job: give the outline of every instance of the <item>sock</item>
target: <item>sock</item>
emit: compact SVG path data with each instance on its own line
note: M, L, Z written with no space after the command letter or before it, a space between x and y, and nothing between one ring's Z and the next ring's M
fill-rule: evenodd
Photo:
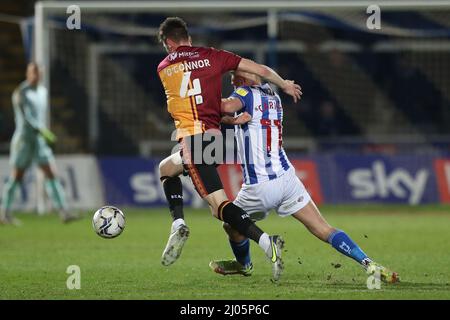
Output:
M258 243L263 231L259 228L256 225L249 217L248 213L247 213L242 209L231 202L226 201L219 206L219 217L221 217L224 222L228 223L231 227L237 231L242 235L253 240Z
M267 233L263 233L260 238L258 243L259 245L266 253L270 252L271 248L271 243L269 235Z
M344 232L340 230L336 230L329 236L328 241L336 250L345 255L353 259L364 266L365 266L372 261L350 237Z
M7 213L10 211L12 203L13 202L16 189L19 184L19 182L12 178L10 178L4 186L2 197L2 199L1 208L2 212Z
M66 211L67 207L64 190L59 180L57 179L48 179L46 182L47 192L52 201L57 209L61 211Z
M179 218L175 220L174 220L172 224L171 231L172 232L173 232L178 229L181 225L186 225L185 221L184 220L184 219Z
M231 240L229 240L230 245L235 256L237 261L242 265L247 268L251 263L250 252L250 243L249 239L246 239L241 242L235 242Z
M183 193L181 181L179 177L162 177L166 179L162 182L165 195L168 202L170 211L173 221L180 219L184 219L183 204Z

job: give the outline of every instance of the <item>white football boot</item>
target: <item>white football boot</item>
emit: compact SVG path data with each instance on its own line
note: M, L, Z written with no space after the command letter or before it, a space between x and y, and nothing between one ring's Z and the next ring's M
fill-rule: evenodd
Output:
M277 235L272 235L274 236L270 236L271 245L269 249L266 253L266 255L270 260L272 264L272 277L273 281L277 281L279 280L284 269L284 265L282 259L281 260L282 251L283 247L284 249L284 241L281 236Z
M164 266L168 266L174 263L180 256L185 243L188 238L190 233L189 229L186 225L182 224L177 229L172 231L170 235L166 246L163 252L161 262Z

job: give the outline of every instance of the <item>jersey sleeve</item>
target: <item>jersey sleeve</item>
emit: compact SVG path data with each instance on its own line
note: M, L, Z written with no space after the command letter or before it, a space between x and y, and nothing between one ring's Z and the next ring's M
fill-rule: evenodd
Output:
M213 49L214 51L216 60L220 62L221 64L221 72L222 74L232 70L236 70L242 58L240 56L225 50L219 50Z
M243 107L240 112L247 112L251 115L253 116L253 94L250 88L245 86L237 88L233 93L232 93L230 97L234 98L238 98L241 102L243 106Z

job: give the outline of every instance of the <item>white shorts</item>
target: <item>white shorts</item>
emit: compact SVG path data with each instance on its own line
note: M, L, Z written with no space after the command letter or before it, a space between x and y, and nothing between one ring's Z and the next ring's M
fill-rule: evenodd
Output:
M251 219L257 221L266 218L270 211L274 208L280 217L288 216L293 214L307 205L311 198L303 184L296 175L294 169L291 169L277 179L267 181L252 185L243 185L236 198L233 203L243 209L250 215Z

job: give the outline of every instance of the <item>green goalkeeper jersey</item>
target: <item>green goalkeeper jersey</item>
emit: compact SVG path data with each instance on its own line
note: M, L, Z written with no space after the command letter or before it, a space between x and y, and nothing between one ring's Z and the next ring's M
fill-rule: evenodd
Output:
M31 86L28 82L24 81L19 86L14 92L12 98L15 117L15 126L16 124L15 134L24 138L35 136L39 134L39 130L46 127L47 121L47 91L45 87L41 85L37 85L36 87Z

